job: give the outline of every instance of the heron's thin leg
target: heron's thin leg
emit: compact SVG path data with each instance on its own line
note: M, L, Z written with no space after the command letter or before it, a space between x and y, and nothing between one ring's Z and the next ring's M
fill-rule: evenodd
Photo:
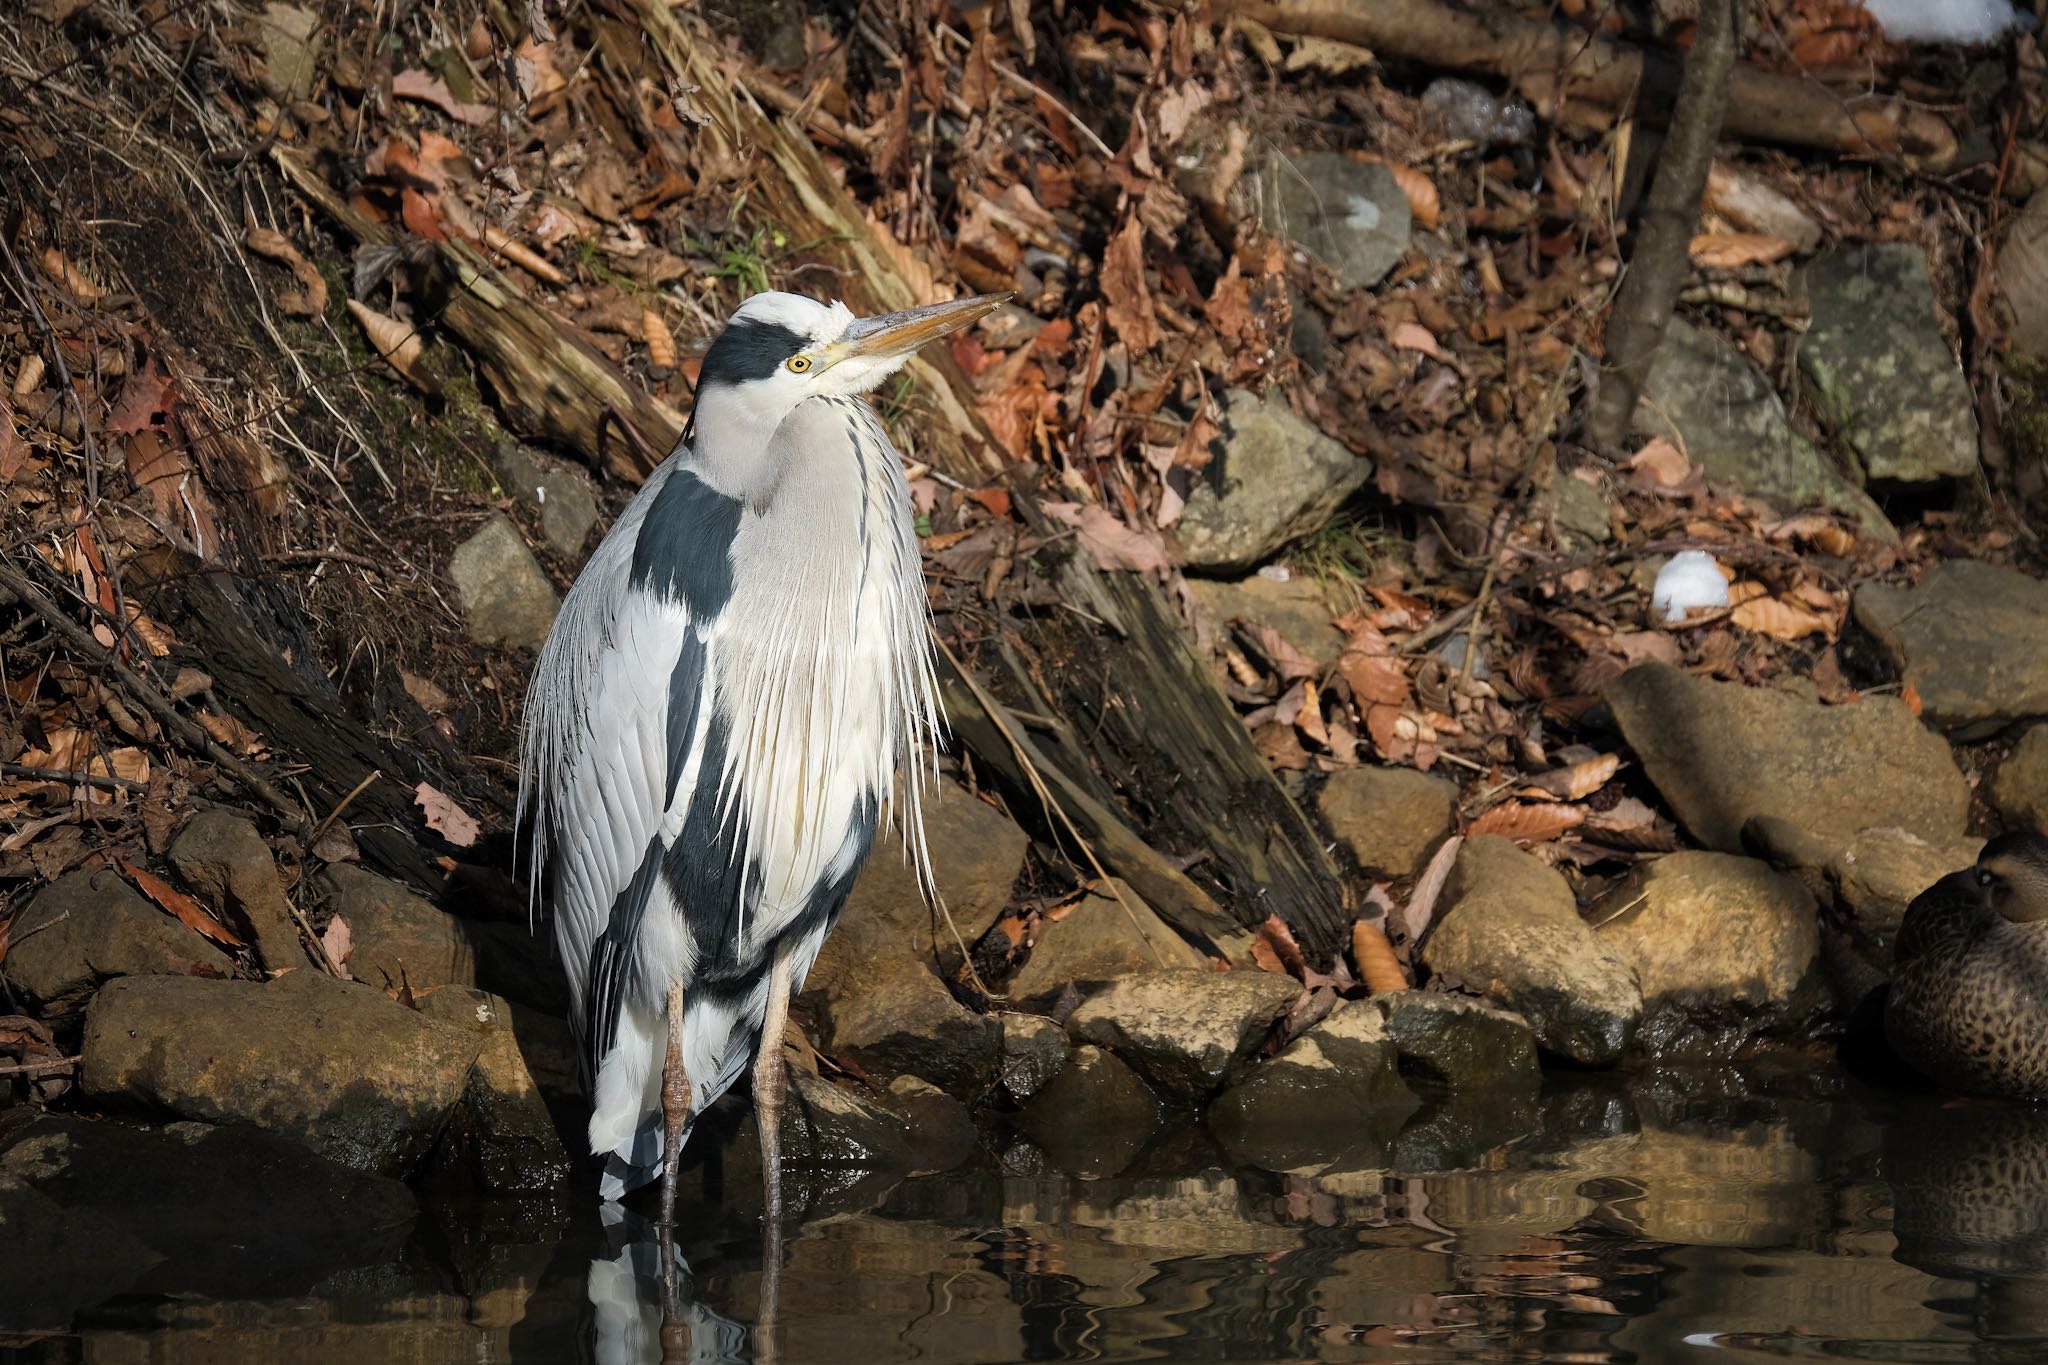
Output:
M668 995L668 1038L661 1093L665 1139L662 1158L662 1179L659 1226L664 1232L672 1226L679 1162L683 1136L690 1110L691 1090L683 1053L684 1001L681 985L672 985Z
M771 966L768 998L754 1071L756 1119L760 1137L764 1200L763 1270L755 1335L757 1362L777 1359L776 1338L782 1247L782 1210L780 1168L780 1116L788 1079L783 1044L787 1021L792 965L786 951L777 951Z

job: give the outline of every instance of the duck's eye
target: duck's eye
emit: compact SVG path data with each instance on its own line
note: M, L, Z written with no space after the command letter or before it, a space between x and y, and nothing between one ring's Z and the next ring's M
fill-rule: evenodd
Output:
M1988 888L1996 881L1992 872L1979 870L1976 875L1977 884L1981 887Z
M792 372L801 374L811 369L813 362L808 355L797 355L788 360L787 368Z

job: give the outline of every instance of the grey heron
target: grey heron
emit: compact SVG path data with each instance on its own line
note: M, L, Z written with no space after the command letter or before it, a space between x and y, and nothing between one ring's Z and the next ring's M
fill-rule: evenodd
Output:
M606 1158L600 1193L608 1202L661 1176L661 1225L672 1221L677 1160L695 1119L752 1065L769 1219L779 1217L778 1136L786 1010L836 920L885 810L902 826L909 855L928 876L920 823L921 760L938 727L926 598L902 463L864 394L901 368L919 347L994 310L1003 296L982 296L871 318L789 293L747 299L705 353L691 421L681 441L627 507L568 592L530 682L522 747L520 813L533 831L526 867L536 894L545 880L591 1100L590 1150Z

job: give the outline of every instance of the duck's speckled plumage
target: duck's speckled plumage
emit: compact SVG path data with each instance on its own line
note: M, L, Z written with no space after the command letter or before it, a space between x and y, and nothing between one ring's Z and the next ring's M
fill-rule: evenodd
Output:
M1975 868L1943 879L1914 901L1902 922L1885 1019L1887 1037L1904 1060L1946 1090L1995 1098L2048 1100L2048 836L2006 835L1987 844Z

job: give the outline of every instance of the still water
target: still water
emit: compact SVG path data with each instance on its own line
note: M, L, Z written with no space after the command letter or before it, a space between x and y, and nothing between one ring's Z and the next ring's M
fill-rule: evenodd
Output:
M1467 1100L1416 1116L1398 1133L1292 1171L1263 1170L1222 1152L1196 1126L1159 1136L1115 1174L1083 1180L1038 1149L992 1131L985 1159L959 1171L895 1181L841 1174L795 1181L810 1210L790 1231L779 1288L781 1358L792 1363L1178 1360L1717 1362L1798 1360L2048 1361L2048 1111L1945 1105L1789 1073L1770 1083L1718 1075L1553 1081L1538 1100ZM745 1217L696 1208L682 1247L684 1309L663 1331L656 1249L640 1224L577 1202L431 1202L380 1263L328 1273L304 1292L118 1298L84 1310L66 1327L12 1337L0 1359L45 1362L410 1362L747 1360L763 1280L760 1236Z

